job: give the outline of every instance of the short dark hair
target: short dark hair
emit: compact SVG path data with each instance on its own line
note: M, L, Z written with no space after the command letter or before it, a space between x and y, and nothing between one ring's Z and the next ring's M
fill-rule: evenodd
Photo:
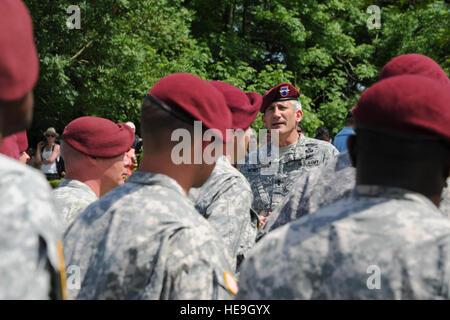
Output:
M171 141L172 132L177 129L187 129L193 136L194 128L194 119L182 109L176 106L170 106L170 108L180 114L182 114L187 118L192 118L192 123L188 123L173 116L168 112L160 107L146 96L142 101L141 116L141 130L144 140L151 140L151 144L155 150L162 150L172 146L178 143L177 141Z
M329 132L327 128L328 127L323 126L319 126L316 130L316 132L315 139L326 140L330 139L329 138Z
M353 115L351 111L348 111L344 124L345 125L352 125L354 124L354 120Z
M430 137L412 135L386 130L363 128L356 128L356 142L351 150L349 149L351 156L356 155L357 177L357 184L387 185L407 189L424 194L429 197L441 193L448 173L443 171L450 157L450 147L442 140Z

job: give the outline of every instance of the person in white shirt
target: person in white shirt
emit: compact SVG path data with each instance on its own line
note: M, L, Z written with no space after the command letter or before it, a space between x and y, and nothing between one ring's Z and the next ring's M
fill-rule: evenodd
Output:
M40 141L37 146L36 153L36 162L40 167L41 172L45 174L48 180L54 180L60 178L58 173L57 166L57 160L60 155L60 145L56 143L56 137L59 135L53 127L49 127L44 133L45 138L46 136L46 142Z

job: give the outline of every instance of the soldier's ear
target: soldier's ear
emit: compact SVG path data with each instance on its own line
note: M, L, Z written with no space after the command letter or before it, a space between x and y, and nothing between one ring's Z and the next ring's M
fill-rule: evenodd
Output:
M350 135L347 140L347 146L350 157L350 158L352 165L352 166L356 168L357 152L357 136L355 135Z
M298 111L297 109L295 113L296 117L296 121L297 123L301 122L301 121L303 117L303 113L301 109L298 109Z

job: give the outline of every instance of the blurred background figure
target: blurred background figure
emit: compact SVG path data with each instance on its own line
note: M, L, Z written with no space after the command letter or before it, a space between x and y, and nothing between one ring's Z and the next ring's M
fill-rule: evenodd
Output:
M25 130L18 133L9 136L3 139L3 141L0 147L0 153L1 153L11 158L18 160L23 163L27 163L30 158L26 151L28 147L28 141L26 132Z
M127 157L125 161L125 165L127 169L127 176L130 176L135 168L137 168L138 165L137 156L141 151L142 143L142 139L136 134L136 130L135 126L133 122L126 122L125 124L131 128L135 134L135 138L131 147L128 151L127 153Z
M135 138L133 142L132 148L136 149L135 150L135 153L138 154L142 151L142 138L138 135L136 133L136 128L134 124L135 123L128 121L130 122L126 122L125 124L132 128L132 129L135 134Z
M39 167L36 163L36 153L35 149L30 147L30 148L27 149L27 154L28 154L30 158L29 161L28 159L26 164L36 169L39 169Z
M23 131L18 133L16 137L17 141L18 148L19 154L19 161L24 164L27 164L28 162L31 158L27 151L29 145L28 144L28 140L26 131L25 130Z
M329 135L329 131L328 131L327 127L323 126L321 126L316 129L315 138L316 139L325 141L331 143L332 141Z
M354 135L356 134L354 130L354 123L352 111L349 111L347 115L344 123L344 127L335 137L334 142L334 146L339 150L337 151L342 152L347 151L347 140L349 136Z
M36 164L40 166L40 170L45 174L48 180L56 180L60 178L58 172L56 160L60 155L60 145L56 143L56 137L59 136L54 127L49 127L44 133L46 140L38 142L36 149Z

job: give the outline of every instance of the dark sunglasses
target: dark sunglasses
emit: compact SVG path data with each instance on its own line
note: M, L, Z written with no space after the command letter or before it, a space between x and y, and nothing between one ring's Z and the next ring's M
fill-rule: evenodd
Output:
M46 135L46 137L57 137L54 135Z

